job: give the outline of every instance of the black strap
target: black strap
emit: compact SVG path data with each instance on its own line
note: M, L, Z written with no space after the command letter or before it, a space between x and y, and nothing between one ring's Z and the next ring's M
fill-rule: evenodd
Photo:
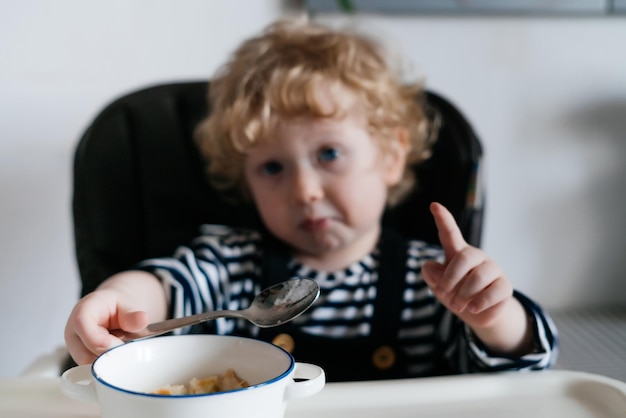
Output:
M393 229L385 228L382 232L381 242L379 246L380 252L380 261L378 271L378 278L377 293L374 310L375 314L372 323L372 336L379 341L396 341L403 302L403 294L407 265L407 241Z
M291 279L288 269L288 265L291 255L287 246L283 243L268 233L265 233L263 241L264 245L264 252L262 256L262 269L261 276L262 288L266 288L274 284Z

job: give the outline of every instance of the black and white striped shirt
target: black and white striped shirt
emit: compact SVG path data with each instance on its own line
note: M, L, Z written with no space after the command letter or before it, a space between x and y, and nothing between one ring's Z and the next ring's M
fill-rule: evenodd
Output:
M434 367L434 357L443 349L452 369L460 373L494 370L533 370L547 368L554 362L556 333L552 322L542 309L521 294L515 293L533 319L536 344L535 352L522 357L492 356L473 337L467 326L438 302L421 277L421 266L426 260L443 258L441 248L418 241L409 241L407 255L407 264L398 337L408 361L407 376L428 376ZM158 276L164 285L169 302L169 317L187 316L207 311L225 309L237 310L248 307L255 295L261 291L261 258L263 254L263 237L258 232L215 225L204 225L199 237L189 246L180 247L172 257L146 260L137 267L151 272ZM378 283L379 250L375 251L343 270L331 273L313 270L295 261L288 264L291 277L312 278L320 285L320 296L313 306L294 321L304 333L331 338L368 337L371 329ZM221 318L213 322L213 333L256 336L259 329L245 320Z

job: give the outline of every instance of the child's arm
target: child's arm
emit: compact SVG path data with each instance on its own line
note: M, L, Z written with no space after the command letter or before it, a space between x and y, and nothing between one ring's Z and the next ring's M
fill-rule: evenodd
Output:
M141 330L150 323L166 319L167 306L165 294L162 285L154 275L141 271L127 271L115 275L106 280L93 292L80 299L72 311L67 322L65 330L65 341L70 354L77 364L89 364L100 354L113 346L121 344L120 340L109 333L109 330L120 329L132 332Z
M453 217L446 208L434 202L430 207L438 229L440 240L446 257L443 264L432 261L425 263L422 269L424 278L438 300L471 328L474 333L490 351L501 354L522 355L532 351L534 344L529 318L522 305L513 296L513 288L498 265L481 250L466 243Z

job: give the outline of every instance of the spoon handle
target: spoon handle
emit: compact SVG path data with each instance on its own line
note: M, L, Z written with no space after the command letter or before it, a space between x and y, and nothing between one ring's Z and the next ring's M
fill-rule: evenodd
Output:
M189 326L223 317L234 317L248 319L245 314L245 310L238 311L226 310L215 311L202 313L185 317L171 319L150 324L143 330L136 332L127 332L120 329L109 331L124 342L128 342L147 338L163 334L178 328Z

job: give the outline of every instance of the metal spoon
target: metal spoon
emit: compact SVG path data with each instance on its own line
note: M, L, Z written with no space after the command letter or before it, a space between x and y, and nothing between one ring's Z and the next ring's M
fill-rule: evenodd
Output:
M203 313L181 318L172 319L150 324L144 330L134 333L117 330L111 332L125 342L143 339L163 334L178 328L193 325L222 317L241 318L245 319L260 327L265 328L277 326L292 320L308 309L318 297L320 292L318 284L314 281L309 279L294 279L276 284L265 289L255 297L248 308L240 310L221 310Z

